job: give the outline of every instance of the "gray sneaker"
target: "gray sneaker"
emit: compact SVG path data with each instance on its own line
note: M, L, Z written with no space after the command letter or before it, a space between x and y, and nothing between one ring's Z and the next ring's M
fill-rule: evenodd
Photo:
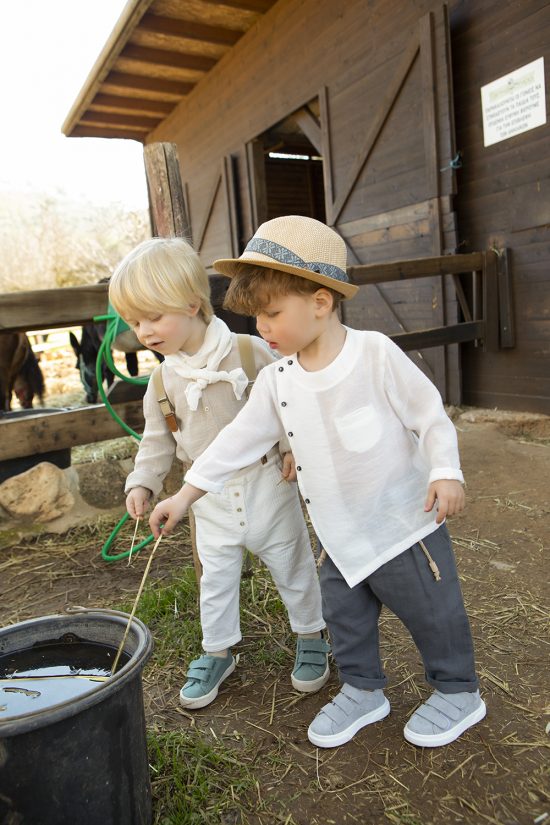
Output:
M358 689L344 682L341 690L333 700L322 708L309 727L308 732L309 741L318 747L330 748L345 744L362 728L367 725L380 720L390 713L390 705L382 690L378 689L373 691Z
M417 709L411 716L404 729L405 739L413 744L423 747L436 747L448 744L455 740L470 727L483 719L486 714L486 707L484 701L480 698L479 691L473 692L463 692L452 694L444 694L436 689L428 700Z

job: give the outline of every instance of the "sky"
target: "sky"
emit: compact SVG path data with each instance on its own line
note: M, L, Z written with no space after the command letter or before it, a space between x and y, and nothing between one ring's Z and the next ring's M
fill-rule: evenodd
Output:
M147 199L142 144L131 140L80 138L67 138L61 134L61 127L124 7L126 0L6 0L0 1L0 199L3 192L31 192L63 193L71 198L99 205L120 202L132 209L147 208Z

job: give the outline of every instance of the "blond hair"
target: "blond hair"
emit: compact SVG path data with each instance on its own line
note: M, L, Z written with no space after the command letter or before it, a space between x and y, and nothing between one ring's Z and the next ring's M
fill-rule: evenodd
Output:
M273 299L291 294L304 295L313 294L319 290L324 289L331 294L333 301L333 312L344 298L342 294L333 289L307 279L275 269L250 265L242 265L231 280L223 302L224 308L243 315L257 316L266 308Z
M109 282L109 300L116 311L125 319L136 319L150 312L180 312L199 305L199 314L207 324L214 314L210 298L210 286L207 272L191 245L182 238L152 238L141 243L125 256L115 270Z

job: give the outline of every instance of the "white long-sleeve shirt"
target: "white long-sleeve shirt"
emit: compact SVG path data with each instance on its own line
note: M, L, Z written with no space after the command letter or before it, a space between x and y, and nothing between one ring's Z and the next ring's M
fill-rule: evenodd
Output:
M296 461L299 488L320 541L350 586L357 584L382 565L436 529L435 514L423 512L428 483L444 478L462 481L455 428L445 412L437 389L399 348L384 334L347 329L344 346L333 362L321 370L309 372L301 367L295 354L281 359L261 370L246 406L194 463L185 480L200 489L218 493L239 467L253 463L286 434Z

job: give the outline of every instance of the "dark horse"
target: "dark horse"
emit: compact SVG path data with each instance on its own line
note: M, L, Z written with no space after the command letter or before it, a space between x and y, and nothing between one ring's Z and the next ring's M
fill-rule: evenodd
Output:
M70 331L70 341L77 358L76 366L80 373L80 377L86 394L87 403L96 404L98 397L98 388L96 376L96 360L106 329L106 324L102 322L83 324L80 342L74 334ZM138 373L138 366L137 353L133 352L126 352L126 363L129 374L135 377ZM104 362L102 368L102 379L110 387L114 380L114 375Z
M37 360L27 337L24 333L1 333L0 338L0 413L10 411L12 394L15 392L22 407L26 409L32 408L33 399L36 394L42 404L44 389L44 379Z

